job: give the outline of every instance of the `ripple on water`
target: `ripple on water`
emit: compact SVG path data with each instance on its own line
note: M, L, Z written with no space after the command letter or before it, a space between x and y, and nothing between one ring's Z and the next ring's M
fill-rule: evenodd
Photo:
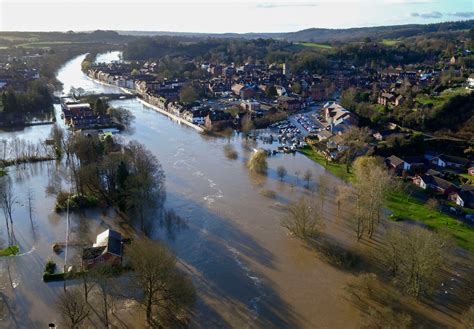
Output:
M250 299L247 306L252 315L250 320L255 321L259 317L260 303L263 298L265 298L265 293L262 292L262 280L250 270L250 268L243 263L240 259L240 252L234 248L226 244L227 250L231 253L234 260L239 267L244 271L247 278L251 280L257 291L257 295Z

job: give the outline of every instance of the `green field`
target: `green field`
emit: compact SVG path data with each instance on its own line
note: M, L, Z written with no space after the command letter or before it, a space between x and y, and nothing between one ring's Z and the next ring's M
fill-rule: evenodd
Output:
M325 44L310 42L299 42L295 44L301 45L307 47L319 48L324 49L332 49L332 46Z
M397 220L409 220L421 222L429 228L438 231L444 231L451 235L458 245L470 251L474 251L474 228L447 215L438 211L432 210L420 201L408 196L401 192L392 192L387 199L387 208L393 212L390 218Z
M453 89L448 89L441 92L439 96L432 96L424 94L420 94L414 99L418 102L425 105L427 104L431 104L436 107L441 106L447 102L451 98L458 95L461 95L469 93L469 91L462 87L457 88Z
M384 39L380 42L384 45L389 46L393 46L401 42L400 40L396 39Z

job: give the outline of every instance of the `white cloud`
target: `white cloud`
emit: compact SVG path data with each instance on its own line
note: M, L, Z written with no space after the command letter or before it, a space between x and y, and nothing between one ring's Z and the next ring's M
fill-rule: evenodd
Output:
M469 18L474 17L474 12L472 11L468 12L457 12L451 13L448 15L452 16L464 18Z
M443 17L443 14L441 12L437 11L433 11L429 12L421 12L423 13L414 12L410 14L413 17L418 17L426 19L430 19L441 18Z
M267 9L287 7L314 7L318 5L319 4L307 2L297 2L289 3L277 2L273 2L271 3L260 3L256 4L257 9L258 8L263 8Z

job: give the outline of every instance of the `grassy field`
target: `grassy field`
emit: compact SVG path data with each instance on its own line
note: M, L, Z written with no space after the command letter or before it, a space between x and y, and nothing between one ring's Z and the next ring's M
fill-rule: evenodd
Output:
M384 39L380 42L384 45L389 46L393 46L401 42L400 40L396 39Z
M448 89L442 92L441 92L439 96L431 96L423 94L419 94L415 99L417 101L421 103L422 104L431 104L436 107L437 106L441 106L446 103L449 99L455 96L465 94L469 92L469 91L462 87L457 88L453 89Z
M401 192L392 192L387 199L387 208L392 211L392 215L389 217L395 220L409 220L421 222L428 227L437 231L444 231L451 235L459 246L471 251L474 251L474 228L447 215L438 211L431 209L421 202Z
M77 43L78 42L62 41L47 41L43 42L29 42L16 45L15 46L26 48L49 48L53 46L61 45L65 45Z
M301 45L307 47L311 47L325 49L332 49L332 46L325 44L310 42L299 42L298 45Z
M316 162L325 168L330 172L336 176L344 180L349 182L353 180L353 173L347 173L346 166L342 164L331 162L327 162L325 158L314 151L311 147L308 146L300 150L300 152L312 160Z
M422 223L431 229L438 231L446 231L455 241L459 246L468 250L474 251L474 228L446 214L431 209L427 205L403 192L392 192L387 199L386 204L386 208L392 212L391 219L396 220L409 220ZM353 173L347 173L345 165L330 162L327 164L325 158L315 152L309 146L299 151L304 155L324 167L333 174L350 183L354 178Z

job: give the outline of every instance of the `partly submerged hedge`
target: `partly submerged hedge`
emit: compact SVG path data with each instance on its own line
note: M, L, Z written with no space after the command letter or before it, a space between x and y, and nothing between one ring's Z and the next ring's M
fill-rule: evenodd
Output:
M11 246L8 246L8 247L4 249L0 249L0 256L11 256L16 255L19 251L19 246L15 245Z

